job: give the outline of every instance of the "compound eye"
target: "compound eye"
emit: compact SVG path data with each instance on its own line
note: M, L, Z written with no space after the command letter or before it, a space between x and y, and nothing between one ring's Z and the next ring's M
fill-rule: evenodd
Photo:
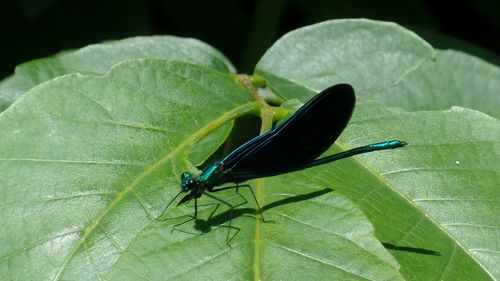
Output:
M181 187L183 192L185 192L189 191L190 188L194 181L190 173L188 172L183 172L181 176Z
M187 178L190 178L191 176L189 172L183 172L181 175L181 181L183 181Z

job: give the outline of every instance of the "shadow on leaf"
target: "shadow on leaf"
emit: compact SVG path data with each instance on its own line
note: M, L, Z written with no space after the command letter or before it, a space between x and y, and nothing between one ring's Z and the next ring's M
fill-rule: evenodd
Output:
M195 225L195 229L205 233L209 231L211 227L221 225L229 221L238 217L252 214L253 215L257 214L257 210L253 208L237 208L239 209L228 210L216 215L210 217L206 220L200 219L196 219ZM329 188L325 188L320 190L304 194L293 196L270 203L262 207L262 212L269 210L276 207L288 204L302 201L317 197L330 192L334 190Z
M393 244L382 242L381 242L383 246L387 249L391 250L407 252L427 255L442 256L439 252L432 250L422 248L418 248L406 246L397 246Z
M214 214L218 208L219 204L215 204L217 205L210 215L208 219L194 219L194 229L202 233L196 233L180 230L179 231L195 235L198 234L209 233L214 226L228 228L228 238L227 242L230 248L231 246L229 243L236 235L240 231L239 227L223 225L240 216L253 215L258 214L258 210L251 208L237 208L225 211L219 214L215 215ZM310 199L321 196L325 194L333 191L333 189L327 188L326 188L312 192L289 197L269 203L261 208L263 213L264 212L273 208ZM381 242L384 247L389 250L400 251L412 253L437 256L442 256L439 252L432 250L422 248L418 248L406 246L399 246L389 243ZM236 232L230 237L229 233L232 228ZM275 221L267 221L271 223ZM185 222L193 220L191 219Z

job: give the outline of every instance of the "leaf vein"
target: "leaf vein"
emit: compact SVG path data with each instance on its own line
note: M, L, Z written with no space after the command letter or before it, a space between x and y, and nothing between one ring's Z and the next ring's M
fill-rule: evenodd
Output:
M268 242L270 245L290 252L301 256L318 262L323 264L337 268L345 272L366 280L371 280L369 279L364 277L343 267L340 266L313 256L288 247L271 242Z
M359 244L354 241L349 239L344 236L343 236L338 233L329 230L306 222L279 212L273 212L283 217L302 224L306 226L310 227L326 232L342 239L343 240L355 245L364 252L368 253L369 255L381 260L379 256L378 256L374 253L363 247ZM384 260L384 263L392 267L392 265Z
M115 165L136 166L143 167L147 165L144 163L120 162L108 161L82 160L78 160L58 159L54 159L32 158L0 158L0 161L9 161L32 162L50 162L54 163L75 164L86 164L109 165Z
M233 108L192 134L178 145L177 147L171 150L162 157L149 166L144 170L121 191L117 193L117 195L101 213L86 229L80 240L75 246L72 252L68 256L55 275L53 280L59 280L61 277L63 272L74 256L104 218L117 204L121 202L125 195L132 191L144 178L155 171L164 163L165 163L179 153L184 147L188 146L192 143L198 141L216 128L228 121L238 117L254 109L255 103L250 102Z

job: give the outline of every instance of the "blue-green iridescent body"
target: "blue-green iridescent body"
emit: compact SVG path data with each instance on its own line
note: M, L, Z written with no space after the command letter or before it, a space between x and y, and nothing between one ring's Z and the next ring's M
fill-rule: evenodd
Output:
M359 154L380 150L392 149L405 146L407 143L403 141L394 140L371 144L356 148L316 160L299 167L287 171L276 173L270 173L238 180L227 177L223 168L224 166L224 160L213 164L203 171L200 175L195 178L188 172L184 172L181 177L182 191L187 192L191 191L194 198L199 198L203 193L206 190L211 192L214 187L222 185L229 182L237 183L254 178L267 177L276 175L305 169L324 164Z
M347 151L316 159L334 143L346 126L352 114L355 103L354 91L349 84L337 84L326 89L314 97L292 115L273 129L250 140L233 151L222 160L211 165L195 178L188 172L184 172L181 177L181 192L188 193L178 204L184 203L194 198L196 207L196 199L207 192L213 192L228 188L215 188L226 183L238 183L257 178L268 177L301 170L328 163L359 154L380 150L392 149L405 146L407 142L396 140L385 141L355 148Z
M223 184L225 182L223 174L221 170L221 166L219 162L217 162L204 171L204 172L197 177L198 181L203 183L208 186L214 186Z

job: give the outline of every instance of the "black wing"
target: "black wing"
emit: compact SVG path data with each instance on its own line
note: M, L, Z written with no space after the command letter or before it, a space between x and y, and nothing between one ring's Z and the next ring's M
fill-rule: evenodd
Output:
M283 173L300 167L314 160L330 147L340 135L349 121L355 105L355 96L353 88L347 84L337 84L326 89L318 94L285 121L273 129L245 143L221 161L227 179L236 182L240 182L250 179Z

